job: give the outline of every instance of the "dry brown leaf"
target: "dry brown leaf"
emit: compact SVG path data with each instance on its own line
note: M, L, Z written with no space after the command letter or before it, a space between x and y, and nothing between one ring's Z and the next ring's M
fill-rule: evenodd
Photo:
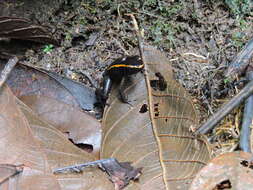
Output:
M228 189L235 189L246 190L253 189L253 172L252 168L246 167L243 164L244 161L248 161L253 158L251 153L241 152L237 152L225 153L215 158L209 162L207 166L206 166L198 173L191 186L189 190L197 190L201 189L208 190L219 189L219 187L227 185L228 186L232 186Z
M190 132L190 128L198 124L198 117L188 93L173 79L172 71L167 58L157 50L151 47L145 47L143 59L146 65L148 81L152 87L147 94L146 84L142 73L137 74L133 81L133 84L124 91L128 96L129 104L124 104L116 97L117 91L115 90L110 97L109 104L105 112L103 122L103 131L101 153L101 158L107 158L112 157L117 159L121 162L132 162L132 166L136 168L143 167L142 174L138 182L129 184L125 189L140 189L151 190L166 189L181 190L188 189L191 182L197 173L206 163L210 158L209 148L204 138L200 137L196 137Z
M50 169L48 164L45 158L40 145L36 140L32 133L32 132L26 119L16 103L16 99L11 93L9 89L5 86L1 91L0 97L1 117L0 127L1 131L0 146L1 144L0 153L0 164L10 164L17 165L24 164L24 168L23 172L19 176L23 179L18 182L20 187L26 186L25 184L29 183L32 175L34 183L40 182L40 177L44 174L45 177L43 178L44 182L48 182L48 185L54 189L59 189L59 186L54 179L54 175L50 175ZM41 186L33 186L37 189L45 189L42 184ZM55 183L52 182L55 181Z
M45 30L47 29L43 27L42 26L33 24L30 20L24 18L14 17L0 16L0 37L11 38L16 39L29 40L43 43L47 43L57 45L59 45L59 42L53 38L49 31Z
M35 113L37 113L40 118L45 120L64 133L68 133L68 138L72 140L76 144L88 144L93 146L92 154L94 154L98 160L99 152L101 141L101 123L94 118L87 114L69 105L63 103L52 98L47 97L38 95L34 95L32 96L24 96L20 97L20 100L30 107Z
M62 189L88 190L89 189L109 190L113 189L113 185L101 171L96 168L87 169L81 174L70 174L54 175L52 172L53 169L61 167L85 162L94 160L93 156L83 151L76 147L59 131L42 120L35 114L24 104L16 98L6 86L0 91L0 107L1 111L0 124L0 130L1 134L0 141L0 164L10 164L17 165L24 164L24 171L19 176L18 185L19 189L33 190Z
M18 181L18 176L23 169L22 166L18 166L7 164L0 164L0 186L2 187L1 190L16 189L17 189Z
M95 95L94 91L87 87L77 82L58 76L57 80L56 78L57 74L52 75L52 73L47 73L43 70L19 63L12 71L9 78L8 77L7 83L16 97L31 95L41 95L56 99L60 101L80 109L89 110L93 109L93 105L95 102ZM0 71L4 66L0 59Z

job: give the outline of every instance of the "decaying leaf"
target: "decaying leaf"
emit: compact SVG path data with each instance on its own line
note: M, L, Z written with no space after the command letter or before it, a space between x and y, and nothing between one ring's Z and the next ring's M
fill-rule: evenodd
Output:
M247 162L252 159L252 154L245 152L241 152L232 152L223 154L215 158L208 163L208 165L201 169L201 170L197 175L193 181L192 186L191 184L190 190L194 190L205 189L203 190L235 189L246 190L253 189L253 172L252 168L246 166L243 162Z
M75 144L79 145L92 145L93 149L92 153L98 158L101 141L101 124L93 117L79 110L72 106L63 103L54 99L45 96L35 95L30 96L24 96L20 97L20 100L30 107L34 112L38 114L38 116L51 124L59 130L64 133L68 133L68 138L72 140Z
M23 0L16 1L10 0L3 0L5 1L0 1L0 16L19 17L25 18L31 20L32 20L38 24L47 24L54 13L61 8L61 6L64 1L65 0L58 0L54 1L48 0L39 1Z
M60 82L54 78L50 76L44 71L42 71L36 68L19 63L13 70L8 80L7 79L7 83L12 90L14 94L18 97L29 95L36 95L38 94L44 96L50 97L75 107L77 108L79 107L85 110L89 110L93 109L93 105L95 101L95 93L89 88L74 81L67 79ZM0 69L1 71L5 64L0 64ZM67 83L67 86L62 84Z
M13 95L7 86L5 86L0 91L0 110L1 114L0 121L0 130L1 134L0 141L0 164L23 165L23 172L18 175L18 185L19 189L32 189L41 190L52 189L56 190L61 189L68 190L73 189L77 190L90 189L94 189L109 190L113 189L113 185L101 171L95 168L88 169L81 174L54 175L52 171L55 168L91 161L95 159L91 154L86 153L73 145L61 132L41 119L35 114L24 104Z
M40 188L37 183L38 183L44 174L43 182L48 182L49 186L54 189L59 189L59 186L53 178L53 175L50 175L50 169L48 164L45 158L40 145L36 140L32 133L30 128L28 122L24 116L16 102L15 97L11 93L9 89L5 85L5 87L1 89L0 98L1 117L0 126L1 133L0 144L0 164L8 164L19 165L23 164L23 172L19 176L22 180L19 179L19 186L27 186L24 184L30 184L30 180L34 181L34 187L39 187L35 189L44 189L42 184Z
M53 37L53 31L55 34L55 26L52 25L50 21L56 11L59 10L64 0L51 1L49 0L37 1L23 0L17 1L9 0L0 1L0 58L4 59L8 59L13 56L17 56L19 58L24 58L26 54L27 50L33 49L35 51L41 48L42 43L49 44L59 45L59 41ZM35 42L40 42L40 44Z
M0 189L6 190L11 189L17 189L18 181L18 177L17 175L21 173L23 170L22 166L18 166L7 164L0 164L0 187L2 186L3 188Z
M29 40L43 43L47 43L57 45L59 45L59 42L57 40L53 39L52 35L46 29L41 26L40 26L33 24L27 19L16 17L14 17L0 16L0 37L11 38L16 39Z
M96 97L94 93L90 88L86 87L82 84L78 82L71 80L56 73L49 71L43 70L45 69L40 69L40 70L48 75L53 78L68 90L75 98L78 102L81 108L82 108L85 110L92 110L95 102L96 102Z
M106 109L103 120L103 129L101 158L115 158L121 162L131 162L135 168L142 168L142 174L139 179L139 182L129 184L125 189L140 189L151 190L178 189L182 190L187 189L198 171L204 166L210 158L209 146L203 137L195 137L190 131L191 127L198 124L198 117L188 93L173 79L172 70L166 57L157 50L151 47L145 47L144 50L143 60L146 65L148 82L150 83L151 88L147 93L144 77L142 73L137 74L133 81L133 84L126 88L125 92L128 96L129 104L125 104L120 101L117 96L117 90L114 91L110 97L109 104Z
M143 168L136 168L136 169L131 166L129 162L119 163L116 159L112 158L108 160L110 161L105 162L100 165L100 168L106 172L109 176L111 181L114 183L115 189L116 190L120 190L122 189L129 184L130 180L137 180L141 174L141 169Z

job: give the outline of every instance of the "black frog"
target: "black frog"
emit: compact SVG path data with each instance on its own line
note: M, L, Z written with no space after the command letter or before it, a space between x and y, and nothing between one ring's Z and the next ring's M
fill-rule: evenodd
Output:
M120 100L124 103L128 103L126 96L123 92L124 85L126 81L130 81L129 79L130 75L136 74L142 70L144 66L142 61L140 57L136 55L137 56L131 56L117 59L108 66L103 74L103 85L102 90L98 93L100 102L105 105L105 103L111 90L112 86L112 84L117 83L119 84L119 90Z

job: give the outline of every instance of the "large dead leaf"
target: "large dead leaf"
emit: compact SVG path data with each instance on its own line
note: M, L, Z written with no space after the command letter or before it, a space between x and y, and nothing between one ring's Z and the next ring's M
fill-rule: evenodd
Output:
M93 146L93 150L92 153L98 158L101 141L101 123L99 122L93 117L69 105L63 103L54 99L48 97L37 95L31 96L23 96L19 98L34 111L38 114L38 116L51 124L62 132L64 133L68 133L68 138L72 140L76 144L83 145L87 144Z
M173 79L172 72L168 59L158 51L150 47L145 47L144 52L143 59L146 65L148 81L153 88L147 93L145 80L142 73L137 74L132 85L128 87L125 91L131 104L124 104L116 97L117 91L115 90L110 97L109 104L104 114L101 158L115 157L122 162L128 161L133 163L132 165L137 168L143 167L142 174L138 183L133 183L126 187L126 189L143 189L147 190L162 189L181 189L179 190L187 189L198 171L204 166L210 158L209 148L204 138L200 137L194 137L190 131L190 128L198 124L198 117L188 93Z
M0 110L1 114L0 121L0 130L1 134L0 141L0 164L9 164L18 165L23 164L23 171L19 174L18 189L32 190L65 189L85 190L90 189L94 190L97 189L105 189L109 190L113 189L113 185L100 170L93 168L85 170L85 172L81 174L70 174L54 175L52 172L53 169L61 167L85 162L94 160L93 156L81 150L68 141L68 139L59 131L42 120L12 94L6 86L0 90Z
M252 154L244 152L232 152L230 153L226 153L215 158L208 163L208 165L203 168L198 174L194 180L191 186L190 190L197 190L202 189L207 190L220 189L224 189L221 187L228 187L226 189L235 189L246 190L253 189L253 172L252 168L246 166L242 163L252 160Z
M58 76L57 80L56 78L57 74L55 74L54 79L45 72L33 67L25 65L19 63L12 71L9 78L8 77L7 83L10 87L15 95L18 97L29 95L41 95L56 99L60 101L78 108L79 107L85 110L89 110L93 109L93 105L95 101L95 93L89 88L79 83L63 77ZM0 64L0 70L2 70L5 64Z
M50 17L52 17L56 11L60 9L65 0L58 0L54 1L48 0L39 1L27 0L21 0L17 1L9 0L3 0L5 1L0 1L0 16L21 17L28 19L30 19L37 23L35 24L40 24L45 25L43 24L48 24Z
M16 17L12 17L0 16L0 37L11 38L16 39L29 40L44 43L48 43L56 45L59 45L59 42L53 38L49 31L47 31L44 27L31 23L31 21L27 19Z
M36 51L42 48L41 44L35 43L33 41L42 43L59 45L59 41L54 38L52 34L54 30L55 26L52 26L49 20L54 17L55 12L60 8L64 0L58 0L54 1L48 0L39 1L27 0L21 0L17 1L9 0L2 0L0 3L0 36L9 39L7 40L0 40L0 58L8 59L13 56L17 56L18 58L22 58L26 55L27 50L32 49Z

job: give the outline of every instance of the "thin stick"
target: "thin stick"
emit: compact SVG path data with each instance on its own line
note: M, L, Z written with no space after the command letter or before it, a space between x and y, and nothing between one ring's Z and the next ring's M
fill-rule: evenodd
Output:
M14 58L10 58L2 71L0 75L0 88L2 88L3 84L4 84L11 72L17 63L18 62L18 58L16 57L12 57Z
M253 54L253 37L252 39L248 41L248 42L240 52L234 59L225 72L225 76L228 78L233 80L235 77L245 72L245 70L249 64L249 60L250 60Z
M231 99L228 103L221 107L221 109L208 119L206 123L204 123L201 127L197 129L195 133L198 134L198 133L203 134L205 134L212 129L227 115L236 107L239 105L250 96L253 92L253 81L250 81L236 96Z
M67 166L62 168L58 168L54 170L53 169L53 173L62 173L71 172L75 171L73 172L79 172L77 173L81 172L84 168L98 166L104 163L109 162L116 161L116 159L114 158L107 158L109 159L95 160L97 161L87 162L82 164L78 164L70 166Z
M245 102L243 117L243 120L240 135L240 148L245 152L251 152L250 140L251 128L250 128L252 124L253 116L253 95L251 95ZM251 71L248 69L247 74L247 78L251 81L253 80L253 73L252 68L250 66L247 68L250 68L251 68Z
M139 27L134 15L132 14L127 14L128 17L129 15L132 19L135 31L136 31L138 41L140 56L142 60L143 61L144 61L143 58L143 44L142 35L140 31Z

